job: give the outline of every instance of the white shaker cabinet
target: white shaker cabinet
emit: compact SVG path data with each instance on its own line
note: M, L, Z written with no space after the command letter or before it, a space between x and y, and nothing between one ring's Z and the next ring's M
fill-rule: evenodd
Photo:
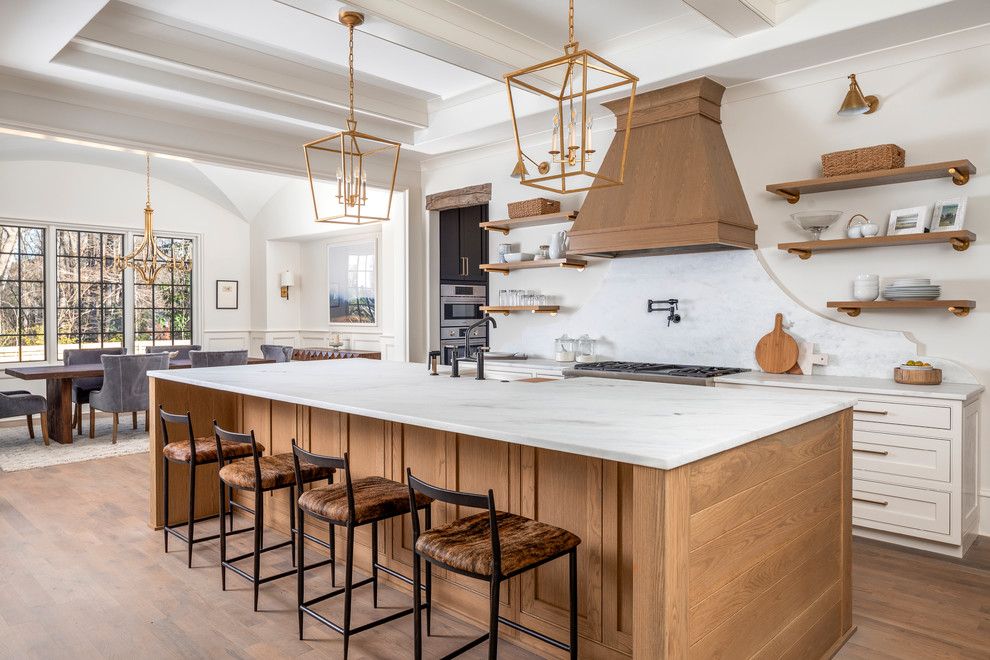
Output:
M982 386L955 383L915 388L880 379L866 379L814 376L783 376L751 373L717 379L716 386L749 389L767 387L787 387L799 395L858 393L860 397L853 413L853 534L875 539L962 558L977 536L979 525L979 405Z

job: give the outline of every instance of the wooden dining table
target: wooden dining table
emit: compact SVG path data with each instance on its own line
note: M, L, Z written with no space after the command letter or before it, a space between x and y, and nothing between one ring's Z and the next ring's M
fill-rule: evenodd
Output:
M47 416L48 432L51 439L62 444L71 444L73 428L72 423L72 407L71 384L74 378L84 378L101 377L105 374L101 363L67 365L61 364L40 366L12 367L4 369L6 374L24 380L46 380ZM169 361L169 369L182 369L191 367L190 359L174 359ZM248 357L248 364L270 363L274 360Z

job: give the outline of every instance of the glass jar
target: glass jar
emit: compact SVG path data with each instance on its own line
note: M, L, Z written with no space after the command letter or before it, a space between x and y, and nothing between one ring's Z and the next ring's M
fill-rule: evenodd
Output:
M534 260L544 260L549 259L549 245L540 245L537 253L534 258Z
M498 260L499 263L506 263L505 254L512 252L511 243L499 243Z
M575 341L575 361L580 362L595 362L595 356L596 340L591 338L586 334L584 334Z
M574 349L575 339L569 338L565 332L561 337L555 339L555 360L558 362L573 362L575 358Z

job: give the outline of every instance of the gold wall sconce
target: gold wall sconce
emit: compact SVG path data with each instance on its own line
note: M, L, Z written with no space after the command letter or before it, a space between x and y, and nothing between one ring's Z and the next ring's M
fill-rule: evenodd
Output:
M866 96L865 97L856 79L855 73L848 76L850 82L849 89L837 114L840 116L852 116L864 114L871 114L876 111L879 105L879 101L877 97L873 95Z
M281 273L280 277L281 297L288 300L289 296L289 287L294 286L294 274L288 270Z

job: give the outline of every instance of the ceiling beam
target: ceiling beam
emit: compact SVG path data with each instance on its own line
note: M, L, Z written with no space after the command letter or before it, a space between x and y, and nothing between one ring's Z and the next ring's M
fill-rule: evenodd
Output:
M776 6L772 0L682 0L687 4L731 35L737 37L768 29L776 25Z

